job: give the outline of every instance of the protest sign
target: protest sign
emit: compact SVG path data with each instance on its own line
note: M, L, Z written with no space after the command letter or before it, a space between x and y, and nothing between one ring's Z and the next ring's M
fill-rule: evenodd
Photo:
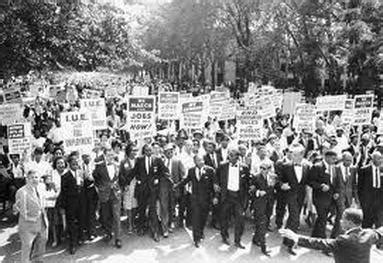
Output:
M354 119L354 99L346 99L344 106L344 108L341 115L341 119L342 125L350 125L353 123Z
M354 98L354 120L353 124L358 126L370 124L372 116L373 110L374 99L374 95L356 95Z
M3 125L12 124L23 119L23 114L22 116L23 110L21 104L15 103L11 103L13 104L8 104L0 105L0 120Z
M13 89L11 90L5 90L3 94L4 95L4 99L5 103L22 103L21 93L20 90Z
M160 92L158 96L158 117L159 119L170 120L174 120L179 119L180 107L179 109L180 103L180 98L179 100L180 95L179 92Z
M145 86L134 86L132 90L132 96L148 96L149 94L149 87Z
M229 100L230 94L226 92L218 92L214 91L210 93L209 110L209 111L208 115L213 118L218 118L220 115L221 114L223 105Z
M283 94L283 114L290 114L290 115L294 114L296 104L301 102L302 98L302 94L299 92L287 92Z
M127 99L127 105L128 109L126 129L129 131L131 140L140 139L150 137L154 135L156 131L155 122L155 96L136 97L138 96L129 96Z
M12 154L22 154L25 152L29 152L31 148L31 123L27 122L25 123L16 123L8 126L8 139L9 153Z
M318 112L331 111L340 111L344 109L345 102L347 98L347 95L335 95L331 96L328 96L318 97L316 103L316 107Z
M257 108L255 107L248 107L237 110L237 127L238 139L241 140L247 141L248 140L254 140L261 139L262 137L262 132L263 120Z
M184 128L190 131L195 129L199 129L202 128L203 124L203 117L202 119L204 105L203 100L199 99L193 99L193 100L186 102L182 103L181 107L181 111L182 115L181 114L180 124L181 128Z
M65 112L61 113L60 117L62 126L64 132L63 136L64 142L64 148L66 152L78 151L81 153L90 153L94 146L94 142L92 126L92 121L90 113L86 111L79 111L77 112Z
M98 99L84 99L80 100L80 108L90 112L92 121L93 130L105 129L107 128L106 113L106 106L105 101L102 97Z
M315 106L310 104L301 103L296 105L296 108L293 123L293 128L295 128L297 132L302 132L303 130L306 132L314 133L315 121Z
M223 105L222 110L218 118L218 120L228 120L235 119L236 115L236 109L237 105L234 99L229 99L231 100L225 101L227 102Z
M98 90L84 89L83 90L83 97L87 99L97 99L101 97L102 95L102 91Z

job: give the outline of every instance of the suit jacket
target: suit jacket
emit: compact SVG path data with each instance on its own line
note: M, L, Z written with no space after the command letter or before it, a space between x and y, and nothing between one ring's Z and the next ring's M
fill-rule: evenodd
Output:
M210 155L211 154L205 154L204 157L204 161L205 165L207 165L215 169L219 166L222 161L222 156L217 152L215 152L217 161L216 160L215 166L212 159Z
M83 185L78 187L76 179L73 174L71 170L69 170L62 176L61 181L61 190L60 195L58 200L59 206L66 210L70 209L72 203L73 204L74 203L78 204L79 200L84 189Z
M335 193L340 194L343 190L341 181L341 172L339 167L335 167L335 173L332 184L331 181L330 174L326 171L326 167L323 161L319 163L314 165L310 170L310 175L308 183L313 189L313 200L316 205L320 205L327 206L331 204L333 197ZM324 192L321 190L321 184L326 184L330 187L330 191Z
M358 195L360 202L362 206L368 206L376 201L377 201L376 198L381 199L379 200L383 201L383 184L380 190L374 189L373 186L373 180L372 175L373 177L372 165L369 165L364 167L359 170L358 185Z
M288 183L291 189L287 191L284 191L286 197L288 201L292 199L298 199L303 200L306 194L306 186L308 182L310 168L308 164L306 164L302 163L302 177L300 182L298 182L295 170L294 164L292 162L288 162L283 164L281 169L280 172L280 176L279 178L280 182L276 185L279 189L281 185L281 184Z
M214 196L213 184L215 173L214 169L206 165L202 167L200 179L198 181L196 174L196 167L190 168L186 178L182 179L177 186L177 188L183 188L187 183L191 182L192 191L191 196L191 202L209 206Z
M170 161L170 167L168 167L170 176L169 178L173 184L177 184L185 177L186 173L185 168L183 164L180 160L176 158L172 158ZM165 163L167 166L167 159L165 159Z
M41 225L40 217L43 221L46 228L48 225L47 216L44 209L44 199L42 193L39 192L39 196L36 195L36 191L33 187L29 185L25 185L19 189L16 193L16 198L15 207L19 214L19 231L23 231L40 232L42 224Z
M314 150L315 146L314 144L314 140L309 138L307 141L306 139L306 141L301 138L299 141L299 143L303 145L305 149L305 152L304 157L307 157L308 153L313 150Z
M222 202L224 202L227 196L227 192L229 168L230 163L229 162L225 162L225 163L220 164L216 170L216 173L214 179L214 184L217 184L221 189L220 195L221 201ZM250 172L248 167L239 162L238 163L240 171L239 173L240 177L239 188L239 192L240 200L241 204L245 204L246 200L247 200L249 181ZM216 196L217 198L218 196L218 192Z
M343 169L341 169L342 174L341 179L341 181L344 187L344 190L342 194L342 198L349 204L353 203L352 202L353 197L358 204L359 200L357 190L357 168L351 165L350 169L350 173L348 177L346 179L344 178Z
M121 191L119 183L119 167L117 164L113 164L115 173L113 179L109 177L107 166L105 162L100 163L102 164L97 164L93 172L93 176L95 181L95 185L97 189L100 202L104 203L110 200L111 198L119 200L121 199Z
M146 170L145 156L141 157L137 158L134 169L134 173L136 177L137 182L135 190L135 197L138 198L145 196L149 193L154 194L158 196L159 192L159 182L161 179L169 174L168 168L164 165L162 158L157 158L152 156L152 163L148 174ZM155 182L157 179L158 181L157 185Z
M261 173L258 173L250 179L250 186L255 186L255 191L251 192L250 193L250 197L252 201L253 207L254 209L258 209L263 212L267 205L267 201L268 201L273 199L274 191L274 186L268 184L267 180L264 177ZM260 191L265 191L266 195L262 196L258 195L259 190Z
M336 239L325 239L305 237L300 237L298 241L298 245L309 248L326 251L332 251L334 255L335 263L370 263L370 254L371 246L376 243L382 238L383 232L383 228L376 230L368 229L356 228L351 230L350 230L343 235L338 236Z

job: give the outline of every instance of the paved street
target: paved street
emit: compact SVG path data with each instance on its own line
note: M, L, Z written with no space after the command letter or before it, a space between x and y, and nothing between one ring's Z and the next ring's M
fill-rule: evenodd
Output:
M209 228L206 230L206 238L201 247L197 249L192 245L191 238L191 232L187 229L179 229L167 239L162 239L160 243L156 243L147 236L138 238L134 235L128 235L124 230L123 241L123 248L119 250L115 248L111 245L107 245L99 238L88 244L84 244L78 251L75 256L71 256L63 247L53 250L48 250L46 257L46 262L58 263L63 262L126 262L132 263L139 262L151 263L152 262L175 263L232 262L292 262L329 263L334 260L318 252L302 248L297 249L298 255L294 257L290 256L284 249L280 247L281 240L278 234L274 232L269 234L267 240L272 251L272 257L268 258L262 255L259 248L251 244L251 227L247 223L247 230L243 238L243 242L247 249L239 250L232 246L223 245L218 232ZM16 226L9 226L3 223L0 230L0 258L1 262L17 262L20 257L20 243L18 239ZM372 263L382 262L383 258L383 252L372 250Z

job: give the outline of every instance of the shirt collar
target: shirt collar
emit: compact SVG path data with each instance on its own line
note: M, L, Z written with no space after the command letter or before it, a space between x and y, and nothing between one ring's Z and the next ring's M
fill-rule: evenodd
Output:
M352 228L346 231L345 234L349 234L355 231L360 231L362 228L359 226Z

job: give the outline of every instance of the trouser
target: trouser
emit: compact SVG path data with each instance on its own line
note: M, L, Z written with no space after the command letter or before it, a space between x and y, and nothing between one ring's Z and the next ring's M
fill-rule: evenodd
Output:
M317 216L313 229L312 233L312 237L321 238L326 238L326 227L328 215L330 213L331 209L331 203L314 203L315 206L317 211Z
M361 200L361 205L363 213L363 218L362 227L365 228L372 228L375 224L375 228L377 228L383 226L383 211L382 202L378 199L380 198L375 198L368 202L362 202Z
M276 222L275 222L277 227L280 228L281 228L283 224L283 220L286 213L286 208L287 204L286 197L284 194L285 193L277 192L276 197Z
M170 223L175 223L177 216L176 211L178 205L178 217L181 222L184 219L185 215L184 215L186 208L186 207L182 199L183 199L185 194L183 193L183 189L178 189L174 190L174 188L170 193L170 219L169 217Z
M341 232L341 228L340 223L343 213L345 209L344 201L341 199L337 199L339 200L334 200L332 203L332 207L336 214L334 226L330 237L335 239L340 233Z
M203 231L206 224L207 219L209 211L209 202L198 202L194 201L193 203L192 201L192 220L193 240L194 242L198 242L202 239L203 235Z
M36 231L36 232L28 230L19 230L19 234L21 241L21 263L25 263L33 261L34 262L42 262L42 258L44 254L46 249L47 235L47 230L43 222L41 222L41 227L40 231Z
M301 211L303 206L304 198L295 196L295 197L290 198L287 202L287 204L289 215L286 225L286 228L290 229L295 232L297 232L299 228L300 222L300 217ZM291 240L284 238L283 241L284 244L290 247L294 246L294 242Z
M260 200L253 201L254 221L254 228L253 241L260 243L261 246L264 246L266 243L266 239L265 239L269 224L269 214L273 207L274 200L271 196L268 198L264 198Z
M103 218L104 226L106 231L109 235L113 233L114 233L114 237L116 241L120 239L120 218L121 206L121 202L118 198L110 197L106 202L102 202L100 203L101 209L101 215Z
M228 227L229 229L229 221L232 214L234 217L234 227L235 243L239 243L241 241L241 237L243 233L244 227L244 214L243 205L240 201L239 194L238 192L234 192L228 191L226 198L222 203L220 208L221 212L221 234L222 238L227 239L229 238Z
M96 224L96 211L97 207L98 197L96 190L94 187L90 187L92 188L87 188L85 191L85 215L85 222L84 226L86 231L88 235L93 235L95 234Z
M143 192L142 191L137 199L138 205L137 211L138 217L138 229L142 231L146 230L147 226L148 225L151 232L153 236L157 234L158 236L160 232L160 230L159 219L157 211L157 202L159 199L156 193L147 191ZM149 218L147 218L146 213L147 208L149 208Z
M162 192L160 188L160 196L159 200L160 208L160 212L161 226L163 233L168 232L169 227L171 206L170 204L171 200L171 189L165 189Z
M71 248L77 246L78 242L82 235L83 225L83 220L80 218L83 214L83 208L81 205L82 202L79 200L71 200L70 204L68 206L65 210L65 214L67 225L67 231L69 239L69 247Z
M179 206L179 213L178 211L179 217L179 221L180 225L183 225L184 219L187 221L185 222L187 226L191 225L192 218L191 199L191 193L187 192L186 192L182 194L181 194Z

